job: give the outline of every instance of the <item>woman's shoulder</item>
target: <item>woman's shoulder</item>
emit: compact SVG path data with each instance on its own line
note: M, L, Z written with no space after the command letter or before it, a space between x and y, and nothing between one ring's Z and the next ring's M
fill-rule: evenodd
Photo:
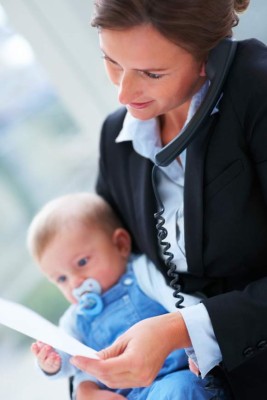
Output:
M116 110L108 115L105 120L103 124L103 129L107 129L105 128L111 129L114 131L120 131L122 127L127 111L128 110L124 107L121 107Z
M267 46L263 43L256 39L246 39L238 42L237 51L224 88L224 94L227 101L231 98L237 109L237 110L251 108L251 103L255 106L261 102L266 103L267 95Z
M252 38L248 38L250 39L238 40L238 44L239 50L240 50L248 52L254 51L252 52L265 51L267 50L266 44L259 40L260 39Z
M102 156L105 150L106 150L108 155L111 152L109 151L111 147L115 149L117 149L116 143L115 140L116 138L119 134L122 129L127 110L125 107L121 107L115 111L107 116L103 123L101 131L100 140L100 146L102 154Z
M256 80L262 78L262 72L266 78L267 68L267 46L262 42L256 39L247 39L238 42L237 50L235 58L233 64L233 72L243 78L250 78L247 83L250 83L251 79Z

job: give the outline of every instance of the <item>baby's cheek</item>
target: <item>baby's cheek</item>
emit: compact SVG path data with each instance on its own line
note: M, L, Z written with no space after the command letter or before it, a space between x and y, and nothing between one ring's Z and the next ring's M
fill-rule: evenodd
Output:
M72 304L76 304L77 302L76 298L67 290L63 288L58 287L63 295L68 302Z

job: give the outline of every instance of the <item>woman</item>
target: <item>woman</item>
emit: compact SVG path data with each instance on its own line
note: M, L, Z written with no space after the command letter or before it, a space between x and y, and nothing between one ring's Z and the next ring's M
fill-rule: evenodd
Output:
M238 42L236 53L219 99L204 126L182 154L168 166L160 169L157 190L165 207L164 217L178 274L182 292L200 295L202 302L162 317L146 320L125 333L115 344L101 353L102 361L74 358L75 365L95 375L110 387L145 386L151 383L167 355L174 349L185 348L190 358L191 368L203 376L218 375L230 384L232 399L265 399L267 386L265 360L267 352L267 164L267 48L257 40ZM155 154L178 135L195 113L205 97L210 83L205 68L210 52L225 38L232 36L232 29L238 22L237 14L247 8L249 1L215 0L128 0L96 0L93 25L98 28L101 47L107 72L112 82L118 87L120 103L125 107L108 117L102 128L100 168L97 189L110 203L122 218L135 239L137 250L146 253L170 282L159 249L153 214L158 210L150 180Z

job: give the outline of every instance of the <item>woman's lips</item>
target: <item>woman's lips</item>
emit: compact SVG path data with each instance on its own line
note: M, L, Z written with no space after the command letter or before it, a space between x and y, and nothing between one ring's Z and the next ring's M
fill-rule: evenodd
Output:
M129 107L136 109L143 109L149 106L153 101L153 100L151 101L143 102L133 103L129 103Z

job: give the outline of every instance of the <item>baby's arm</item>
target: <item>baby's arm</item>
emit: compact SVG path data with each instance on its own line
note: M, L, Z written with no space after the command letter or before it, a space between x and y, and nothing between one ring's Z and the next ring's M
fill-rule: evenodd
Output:
M121 395L108 390L103 390L99 388L95 382L88 381L84 381L79 384L79 385L77 389L76 396L75 400L89 400L87 399L94 400L121 400L126 399L125 397Z
M59 354L49 345L43 343L39 341L36 342L31 345L31 349L32 353L36 356L38 363L40 367L45 373L50 374L55 374L60 371L61 365L61 358Z

